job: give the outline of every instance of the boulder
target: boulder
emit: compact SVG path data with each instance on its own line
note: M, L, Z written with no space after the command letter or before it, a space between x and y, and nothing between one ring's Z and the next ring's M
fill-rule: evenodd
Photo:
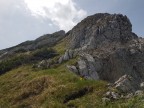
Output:
M108 91L108 93L107 91L105 95L104 95L106 98L113 99L115 100L120 98L120 95L117 93L113 91Z
M138 89L137 86L138 85L136 81L135 83L135 81L131 76L127 75L124 75L118 79L114 84L115 88L116 88L120 91L124 93L133 92L134 92Z
M142 90L138 90L135 92L135 96L142 96L143 95L143 91Z
M67 65L67 68L72 72L73 72L78 75L79 73L78 69L74 66L71 66Z
M115 99L119 99L120 97L118 93L112 92L111 91L112 98Z
M86 60L80 59L78 62L78 67L80 75L84 77L84 76L88 76L88 70L87 65L85 61Z
M95 60L90 54L83 53L79 56L81 56L77 62L76 66L66 66L70 69L69 70L75 73L78 73L78 75L84 78L89 79L99 80L99 76L97 72L98 71L101 69L101 65L100 62L96 61ZM76 70L77 68L78 72Z
M63 55L59 58L58 62L61 63L64 61L68 61L68 60L73 58L74 56L74 51L70 49L69 50L65 50L67 51L63 54L65 55Z
M79 59L78 64L77 62L79 73L79 74L87 79L90 79L99 80L99 76L97 72L100 68L100 65L95 65L99 63L96 63L95 59L89 54L82 54L81 57L81 59Z

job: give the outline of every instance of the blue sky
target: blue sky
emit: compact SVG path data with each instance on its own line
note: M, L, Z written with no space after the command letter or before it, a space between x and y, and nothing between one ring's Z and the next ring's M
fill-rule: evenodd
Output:
M32 40L44 34L51 33L62 29L66 31L70 30L71 28L84 18L89 15L91 15L97 13L106 13L104 12L113 13L120 13L128 16L133 26L133 32L134 32L139 36L144 36L144 25L143 21L144 17L143 10L144 12L144 0L0 0L0 49L1 49L13 46L27 40Z

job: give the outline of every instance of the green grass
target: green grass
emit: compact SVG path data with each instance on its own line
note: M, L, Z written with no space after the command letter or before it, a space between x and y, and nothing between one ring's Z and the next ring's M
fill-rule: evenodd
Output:
M54 65L52 68L43 70L39 69L34 69L31 64L29 64L23 65L8 72L0 76L0 108L69 108L73 107L78 108L144 108L144 96L136 97L134 97L130 99L123 99L112 101L106 104L102 103L101 99L103 95L107 90L107 82L101 81L87 80L83 79L80 77L69 71L66 67L66 65L74 65L76 62L78 57L75 58L68 61L66 61L61 64ZM64 54L67 43L66 38L59 43L55 46L52 48L55 50L60 54ZM51 58L55 61L60 57L58 56ZM85 92L81 94L81 90L82 92L84 91Z
M31 68L33 66L22 66L17 69L15 69L5 74L0 76L0 107L5 108L21 108L29 106L35 108L35 107L39 107L41 106L45 108L49 107L51 108L56 107L56 108L61 106L63 108L63 107L67 107L68 104L75 104L79 106L80 102L79 104L76 103L78 102L74 100L70 101L66 104L63 103L64 99L65 99L66 95L71 94L71 93L82 89L86 87L92 87L93 91L87 94L83 97L77 100L79 100L83 99L83 102L81 100L81 104L87 100L85 99L94 93L102 93L105 91L105 85L106 83L102 81L98 81L86 80L82 79L74 74L70 72L65 67L66 64L71 64L75 62L75 59L73 59L68 62L64 63L60 65L55 68L44 70L35 70ZM90 101L89 98L87 101L91 102ZM95 94L96 98L98 96Z
M131 99L123 100L123 99L115 101L110 102L107 104L103 104L101 100L101 99L103 95L106 91L107 89L106 85L107 83L103 81L101 81L85 80L74 74L68 70L65 66L67 64L74 64L76 61L76 59L71 59L71 60L55 67L50 69L45 70L33 69L31 65L25 65L6 73L6 74L0 76L0 107L5 108L22 108L26 107L38 108L42 107L43 108L67 108L71 106L74 106L80 108L143 108L144 104L144 97L135 97ZM79 91L85 89L83 88L88 88L93 89L82 95L82 96L71 99L66 103L63 103L67 96L68 96L78 92Z

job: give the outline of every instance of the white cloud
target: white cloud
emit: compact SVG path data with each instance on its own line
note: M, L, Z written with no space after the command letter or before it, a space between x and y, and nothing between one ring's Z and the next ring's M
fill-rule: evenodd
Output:
M60 29L63 29L67 31L71 29L74 25L76 25L78 21L79 21L86 16L87 12L81 9L76 8L78 7L73 0L24 0L24 1L26 4L28 10L30 10L32 15L39 18L40 17L46 18L50 19L53 23L53 24L57 25Z

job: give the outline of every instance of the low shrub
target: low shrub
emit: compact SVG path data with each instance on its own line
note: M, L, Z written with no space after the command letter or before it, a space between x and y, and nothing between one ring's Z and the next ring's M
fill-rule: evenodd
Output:
M53 49L49 49L44 48L40 49L39 49L35 51L28 55L26 54L17 55L14 57L12 57L1 62L0 63L0 75L5 73L6 72L11 70L12 69L24 64L31 63L41 60L46 59L48 59L56 56L57 54Z

